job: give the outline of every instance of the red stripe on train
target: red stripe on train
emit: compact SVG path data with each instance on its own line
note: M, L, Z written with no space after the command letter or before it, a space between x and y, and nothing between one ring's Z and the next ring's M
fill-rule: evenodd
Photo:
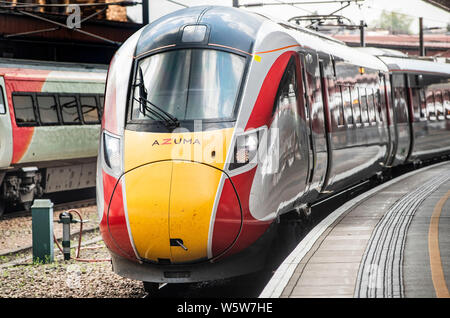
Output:
M6 92L8 101L11 119L13 140L13 150L12 163L18 163L25 154L31 142L34 131L34 127L18 127L15 118L12 96L12 92L41 92L46 79L50 72L47 70L23 69L19 68L0 68L0 73L4 76Z
M99 226L103 240L109 249L116 254L131 260L136 260L136 256L130 241L125 215L122 188L122 183L115 178L103 172L104 208L103 216Z
M294 51L289 51L282 54L274 63L270 69L264 80L256 101L249 119L246 126L245 130L256 128L266 125L268 125L272 118L272 112L276 96L282 76L290 59L295 53Z

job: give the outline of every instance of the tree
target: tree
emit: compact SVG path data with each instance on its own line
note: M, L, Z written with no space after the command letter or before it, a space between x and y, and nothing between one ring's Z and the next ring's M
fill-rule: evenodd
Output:
M383 29L388 30L393 34L410 34L410 26L413 20L413 18L406 15L400 13L390 12L383 10L378 21L376 23L378 27Z

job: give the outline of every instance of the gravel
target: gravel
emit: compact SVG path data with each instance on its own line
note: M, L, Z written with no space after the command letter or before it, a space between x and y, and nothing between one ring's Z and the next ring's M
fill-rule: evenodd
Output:
M64 261L58 250L57 258L54 263L48 264L31 264L31 259L25 264L20 264L0 269L0 298L106 298L140 298L146 295L143 287L142 282L124 278L113 273L111 263L109 262L97 262L87 263L74 260ZM80 257L84 259L109 259L110 255L102 241L92 244L93 249L82 249ZM75 248L71 253L75 256Z
M129 298L142 297L146 295L142 282L124 278L115 274L109 261L97 262L81 262L74 260L64 261L61 253L55 245L55 262L50 264L32 264L32 250L26 248L32 245L32 226L31 215L0 219L0 298L111 298ZM83 223L83 243L94 241L81 250L80 258L96 260L103 259L110 259L110 255L99 235L96 205L76 209L81 213L84 220L88 219L92 222ZM54 232L57 238L62 237L62 226L54 222ZM71 239L71 247L78 247L78 235L73 235ZM59 214L67 209L59 209L54 211L54 220L59 219ZM79 231L79 224L71 225L71 233ZM25 248L25 250L7 255L6 253ZM76 248L72 248L72 258L76 253ZM78 219L78 215L74 214L74 218Z
M0 255L3 255L11 251L31 246L32 242L32 221L31 214L27 216L22 216L0 219ZM96 205L76 209L82 216L83 220L89 220L90 222L83 224L83 231L90 230L98 227L98 218ZM54 225L54 233L58 239L62 235L62 225L55 222ZM65 210L59 209L54 211L54 220L59 220L59 214ZM79 224L75 224L71 226L71 232L73 233L79 230ZM75 219L79 219L76 213L73 213Z

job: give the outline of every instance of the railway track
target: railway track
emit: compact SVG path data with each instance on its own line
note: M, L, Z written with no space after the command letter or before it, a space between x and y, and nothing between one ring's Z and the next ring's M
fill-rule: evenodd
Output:
M54 211L59 210L71 209L75 209L89 206L97 204L96 203L96 199L94 198L88 198L90 199L86 199L71 201L67 202L55 203L53 207ZM10 212L6 212L3 216L0 217L0 219L9 219L17 217L29 216L31 214L31 210L26 210L23 209L19 210Z
M50 199L54 204L53 210L69 209L73 209L80 208L96 204L95 193L95 187L88 188L68 191L54 193L45 195L42 199ZM0 220L9 219L16 217L28 216L31 215L31 207L32 203L28 203L28 208L20 205L14 206L8 206L2 216L0 213Z

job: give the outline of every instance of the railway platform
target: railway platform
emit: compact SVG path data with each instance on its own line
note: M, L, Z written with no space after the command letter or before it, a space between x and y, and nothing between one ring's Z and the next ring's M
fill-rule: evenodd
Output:
M317 298L321 297L334 298L419 298L450 297L448 287L450 283L450 162L444 162L410 172L380 185L347 202L329 215L304 238L278 268L260 295L261 298Z

